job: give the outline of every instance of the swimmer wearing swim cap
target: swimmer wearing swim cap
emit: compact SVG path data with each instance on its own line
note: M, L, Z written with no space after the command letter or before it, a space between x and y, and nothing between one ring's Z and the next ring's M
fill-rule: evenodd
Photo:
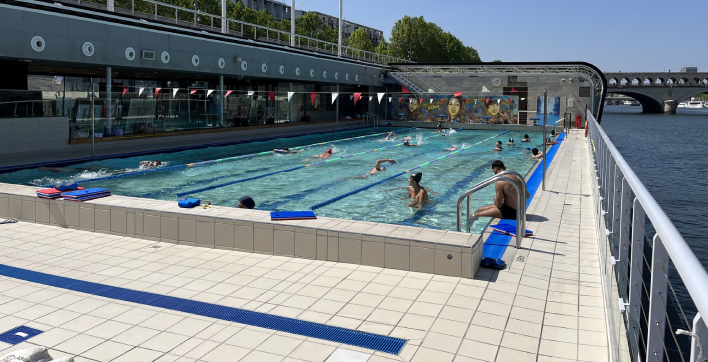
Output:
M238 208L254 209L255 205L255 201L249 196L244 196L239 199L238 204Z
M326 159L332 156L332 149L328 149L325 153L319 154L313 157L315 158Z
M420 145L411 144L409 141L404 141L404 143L403 143L405 147L419 147Z

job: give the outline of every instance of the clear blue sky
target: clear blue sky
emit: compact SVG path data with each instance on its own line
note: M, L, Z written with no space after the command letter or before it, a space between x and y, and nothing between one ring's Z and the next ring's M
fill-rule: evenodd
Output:
M708 0L661 1L657 0L632 1L586 0L579 1L543 0L538 1L520 0L493 1L461 0L344 0L344 19L382 30L388 40L393 24L405 15L422 16L458 37L467 45L477 49L483 61L586 61L594 64L604 71L675 71L684 66L698 66L700 71L708 71L708 29L705 18L708 14ZM307 0L299 9L314 10L333 15L338 13L339 0ZM296 0L297 7L303 0ZM279 0L288 4L291 0Z

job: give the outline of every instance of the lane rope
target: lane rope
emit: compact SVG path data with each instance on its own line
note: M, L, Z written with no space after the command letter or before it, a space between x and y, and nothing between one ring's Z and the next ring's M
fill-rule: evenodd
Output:
M164 171L192 167L199 167L216 163L265 155L273 154L273 151L264 151L261 152L206 161L170 166L157 168L153 168L133 171L124 173L98 177L94 178L74 181L71 182L74 183L81 184L89 182L101 181L120 178L131 176L144 174L157 171ZM383 132L374 134L352 137L300 146L293 147L289 149L304 149L316 146L324 145L332 143L336 143L383 135L389 132ZM37 187L49 188L54 187L55 183L51 185L41 185ZM414 127L396 131L401 132L417 129Z
M466 150L489 140L500 136L506 133L510 132L510 129L497 135L490 137L478 142L450 153L404 171L394 175L362 187L353 190L343 194L316 204L310 207L310 210L315 210L341 200L345 198L361 192L373 187L410 172L417 169L424 167L458 153Z
M295 171L307 167L316 166L357 156L379 151L390 148L403 146L405 143L398 143L393 145L360 152L335 158L328 159L313 163L283 170L275 171L270 173L232 181L228 182L182 192L176 194L177 197L181 197L228 186L235 184L262 178L282 173ZM421 138L421 140L442 136L445 133L440 133L427 137Z

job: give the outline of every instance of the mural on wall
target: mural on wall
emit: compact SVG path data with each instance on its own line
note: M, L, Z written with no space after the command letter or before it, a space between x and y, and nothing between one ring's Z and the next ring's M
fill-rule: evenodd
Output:
M545 124L553 126L560 118L560 97L548 97L548 103L547 123ZM542 124L542 120L544 116L544 112L543 108L544 106L543 97L537 97L537 117L541 118L538 124Z
M480 123L487 122L497 124L518 124L518 96L438 96L440 95L420 97L409 94L404 97L392 98L392 118L407 121L435 122L439 121L461 123Z

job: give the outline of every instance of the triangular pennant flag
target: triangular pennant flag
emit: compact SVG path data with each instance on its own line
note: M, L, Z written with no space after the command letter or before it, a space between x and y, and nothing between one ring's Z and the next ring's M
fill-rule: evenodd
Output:
M462 95L464 93L462 92L455 92L454 95L454 97L458 97Z
M443 97L441 100L440 98L441 104L444 104L444 100L445 101Z
M388 97L389 104L390 103L392 102L392 97Z
M485 98L485 104L487 104L488 106L489 100L488 98L487 98Z
M501 99L498 99L497 102L499 105L501 101Z
M490 92L486 87L486 86L483 85L482 91L483 93L487 93Z
M510 103L513 103L514 101L513 97L512 99L511 97L509 100Z
M369 102L373 101L372 100L372 96L369 96Z
M139 97L141 95L144 90L144 88L139 88Z
M404 98L400 97L399 98L399 103L402 103L402 99Z
M232 90L228 90L225 95L225 97L226 97L232 93L234 91Z
M336 100L339 94L338 92L333 92L332 95L332 103L333 105Z
M274 91L270 91L268 92L268 96L269 98L271 103L275 102L274 101L274 97L275 93Z
M525 98L520 98L520 100L525 100Z
M433 98L431 98L430 101L431 105L433 102Z
M350 100L352 100L354 96L352 95L350 95Z
M424 100L422 97L419 101L419 103L421 103L422 104Z
M250 96L254 95L255 92L253 91L248 91L247 95Z
M209 89L207 93L207 98L214 90L213 89Z
M361 97L361 93L354 93L354 102L355 106L357 102Z
M177 92L178 92L179 89L178 88L174 88L173 91L173 98L175 97Z
M476 106L478 100L477 100L475 97L474 102Z
M155 97L157 97L159 92L162 88L156 87L155 90Z
M382 98L384 97L385 93L377 93L378 98L378 102L381 103Z
M315 92L311 92L310 95L311 102L313 106L314 106L316 95L316 93Z
M403 85L402 86L402 93L406 94L411 92Z
M197 91L197 89L194 89L190 91L190 95L195 94Z
M124 96L127 91L128 91L128 87L126 85L125 87L124 85L123 90L122 96Z
M294 94L294 92L288 92L288 97L287 95L288 101L289 103L291 99Z
M514 92L518 92L512 87L511 92L513 93Z

